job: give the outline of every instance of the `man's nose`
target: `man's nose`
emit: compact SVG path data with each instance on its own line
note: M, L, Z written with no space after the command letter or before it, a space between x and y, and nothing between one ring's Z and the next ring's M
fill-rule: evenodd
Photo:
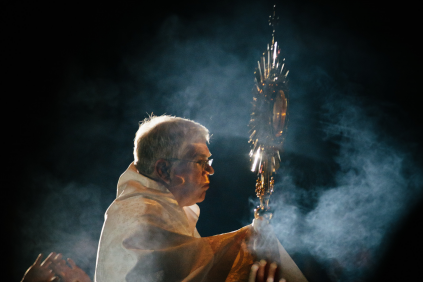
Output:
M214 174L214 170L212 166L208 165L207 166L205 170L208 175L213 175Z

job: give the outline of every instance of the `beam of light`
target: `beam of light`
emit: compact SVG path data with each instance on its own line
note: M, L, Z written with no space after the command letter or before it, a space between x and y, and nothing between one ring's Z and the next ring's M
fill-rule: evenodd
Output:
M277 43L278 42L275 42L274 47L273 62L273 68L275 66L276 58Z
M259 160L258 168L260 175L262 172L262 159L263 161L261 150L259 156L260 157Z
M256 133L256 130L254 130L250 136L250 139L252 139Z
M260 82L261 82L265 79L263 79L263 75L261 70L260 63L261 62L257 61L258 65L258 68L261 80Z
M270 74L270 70L271 66L270 68L271 65L270 60L270 55L271 57L270 52L270 48L268 43L267 48L268 58L267 63L268 61L267 67L268 71L267 69L268 77Z
M256 152L255 157L251 170L253 173L256 169L256 167L258 160L258 159L260 155L260 146L259 146Z

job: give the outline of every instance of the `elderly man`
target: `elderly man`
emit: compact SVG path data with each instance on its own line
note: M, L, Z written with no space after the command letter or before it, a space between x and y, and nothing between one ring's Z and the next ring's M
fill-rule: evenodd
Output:
M153 116L141 122L134 141L134 161L120 177L117 187L117 196L106 212L98 249L95 278L96 282L141 281L247 281L251 267L255 259L251 247L255 229L250 225L234 232L202 238L197 231L196 226L200 211L196 204L204 200L210 183L209 176L213 174L211 155L207 146L209 139L209 132L205 127L191 120L168 116ZM284 249L280 245L280 252L283 276L289 281L307 281Z

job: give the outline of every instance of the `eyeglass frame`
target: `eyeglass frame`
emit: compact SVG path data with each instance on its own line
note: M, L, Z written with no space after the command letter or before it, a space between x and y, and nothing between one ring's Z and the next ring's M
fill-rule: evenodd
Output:
M190 162L197 163L201 166L203 170L206 170L208 167L212 167L212 165L213 159L201 160L195 161L183 159L171 158L165 160L174 160ZM206 165L208 165L208 166L206 169Z

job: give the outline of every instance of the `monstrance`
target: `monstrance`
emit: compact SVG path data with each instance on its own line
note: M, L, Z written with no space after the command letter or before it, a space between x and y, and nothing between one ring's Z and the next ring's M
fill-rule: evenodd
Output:
M250 134L249 143L251 143L251 148L250 155L252 163L252 171L257 173L258 177L255 188L256 195L260 200L260 204L254 211L255 218L263 217L269 221L272 217L273 213L270 207L270 196L273 192L274 188L274 180L273 175L280 166L282 145L286 132L288 117L288 82L287 78L289 71L285 66L285 58L282 58L280 48L275 40L275 30L278 20L275 16L275 5L272 14L269 18L269 24L273 30L271 43L267 45L267 50L258 62L258 65L255 71L255 86L253 89L253 108L249 124L250 130Z

